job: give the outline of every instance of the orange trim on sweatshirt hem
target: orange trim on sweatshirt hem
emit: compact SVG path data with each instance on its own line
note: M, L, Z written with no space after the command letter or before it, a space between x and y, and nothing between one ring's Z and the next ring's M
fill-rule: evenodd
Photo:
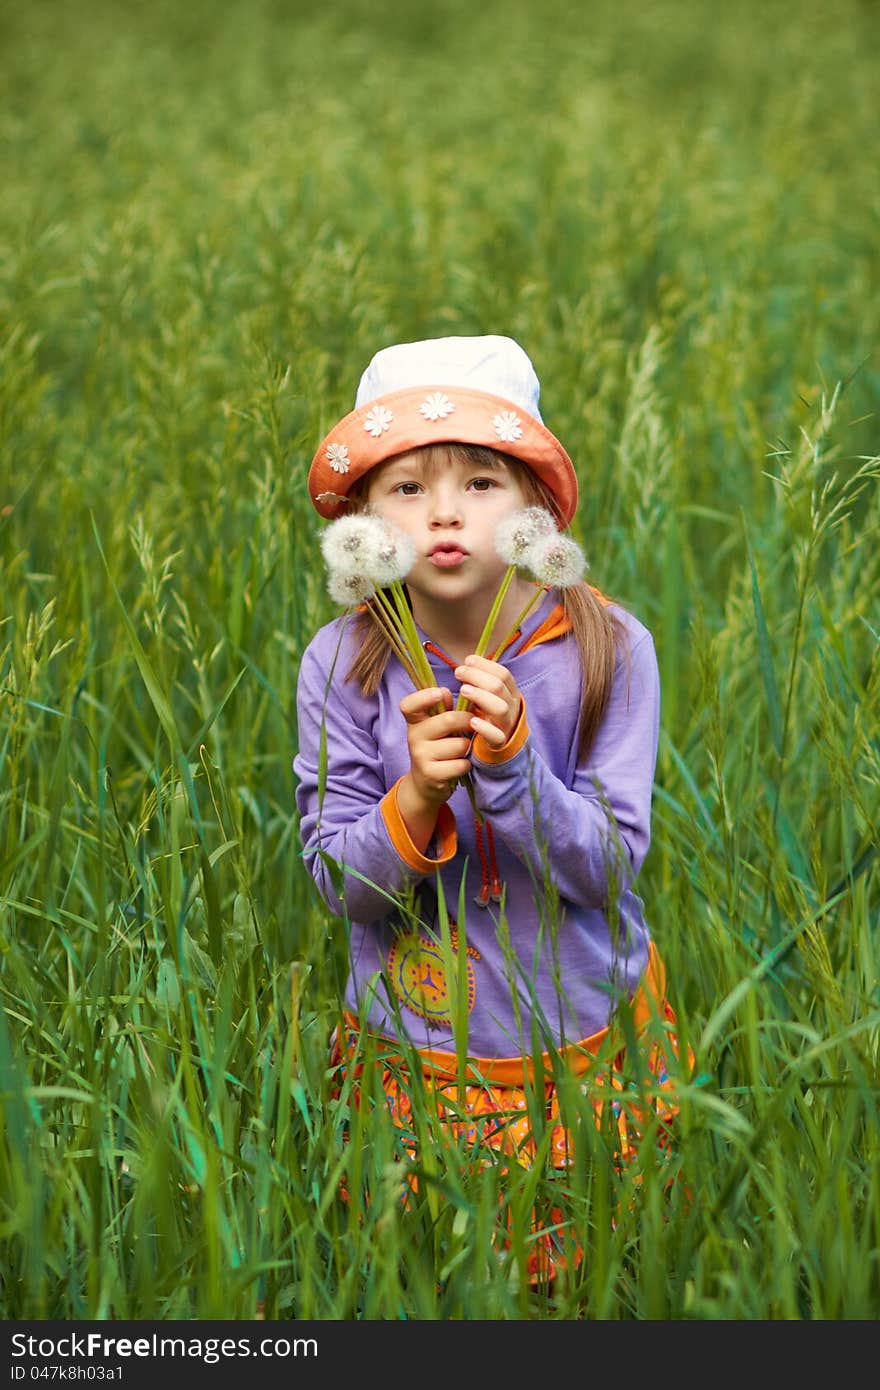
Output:
M644 1031L652 1017L662 1012L665 1000L666 971L653 942L649 942L649 959L640 984L630 1002L633 1013L633 1022L636 1033ZM466 1080L516 1086L534 1078L534 1064L531 1058L520 1055L501 1058L468 1058ZM565 1061L575 1075L583 1075L591 1068L595 1056L611 1029L607 1027L578 1042L559 1049L559 1058ZM458 1055L431 1048L417 1049L425 1075L454 1080L458 1077ZM358 1032L361 1026L356 1016L345 1010L343 1015L346 1026ZM376 1034L376 1041L392 1049L400 1045L398 1040ZM549 1053L543 1053L541 1063L545 1076L552 1074L552 1062ZM398 1054L390 1055L386 1060L402 1061Z
M400 811L397 796L401 777L378 804L394 848L408 866L424 874L430 873L437 867L450 861L457 852L457 829L454 815L446 804L441 806L438 813L435 834L440 839L440 855L436 858L430 858L421 853L413 842Z

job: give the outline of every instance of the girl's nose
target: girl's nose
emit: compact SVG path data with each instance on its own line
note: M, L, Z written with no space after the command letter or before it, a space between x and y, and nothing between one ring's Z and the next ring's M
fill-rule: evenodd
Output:
M447 527L451 525L459 525L461 521L461 511L456 494L450 489L443 489L432 493L430 513L430 524L435 527Z

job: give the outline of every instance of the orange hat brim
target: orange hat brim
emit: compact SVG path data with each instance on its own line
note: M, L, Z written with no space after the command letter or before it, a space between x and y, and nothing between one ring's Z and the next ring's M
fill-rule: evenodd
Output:
M578 483L570 457L555 436L528 412L506 399L473 389L440 385L402 390L377 398L346 415L325 437L312 460L308 481L310 497L319 514L331 520L344 511L346 495L357 480L375 466L399 454L431 444L458 442L486 446L519 459L535 473L555 496L563 526L569 523L577 507Z

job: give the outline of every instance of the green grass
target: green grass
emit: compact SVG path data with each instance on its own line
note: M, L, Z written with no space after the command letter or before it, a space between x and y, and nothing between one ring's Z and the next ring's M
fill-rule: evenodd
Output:
M5 1318L349 1317L866 1318L880 1309L878 1136L880 732L876 210L870 199L878 15L871 5L566 4L296 5L267 0L246 5L4 5L0 265L0 1305ZM355 1111L332 1090L327 1057L344 959L344 928L321 909L301 860L293 811L296 671L311 632L331 615L304 478L320 433L350 407L358 375L376 347L412 336L510 332L528 348L542 377L544 417L570 448L583 489L575 530L601 583L653 629L665 692L652 848L639 884L700 1080L683 1084L678 1183L669 1197L650 1143L641 1184L613 1172L607 1134L586 1126L566 1191L551 1170L477 1169L419 1112L433 1168L405 1210L390 1127L380 1109ZM523 1285L531 1213L560 1202L589 1249L583 1271L551 1300ZM510 1214L511 1256L492 1258L492 1233ZM569 1119L587 1102L566 1092Z

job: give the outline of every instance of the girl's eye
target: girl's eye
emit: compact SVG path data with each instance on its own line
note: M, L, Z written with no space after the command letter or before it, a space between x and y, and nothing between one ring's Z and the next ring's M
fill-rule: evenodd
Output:
M496 486L495 480L490 478L480 478L472 479L471 484L474 490L483 492L490 490Z
M405 496L412 496L417 494L420 489L419 483L411 481L406 481L397 485L394 491Z

